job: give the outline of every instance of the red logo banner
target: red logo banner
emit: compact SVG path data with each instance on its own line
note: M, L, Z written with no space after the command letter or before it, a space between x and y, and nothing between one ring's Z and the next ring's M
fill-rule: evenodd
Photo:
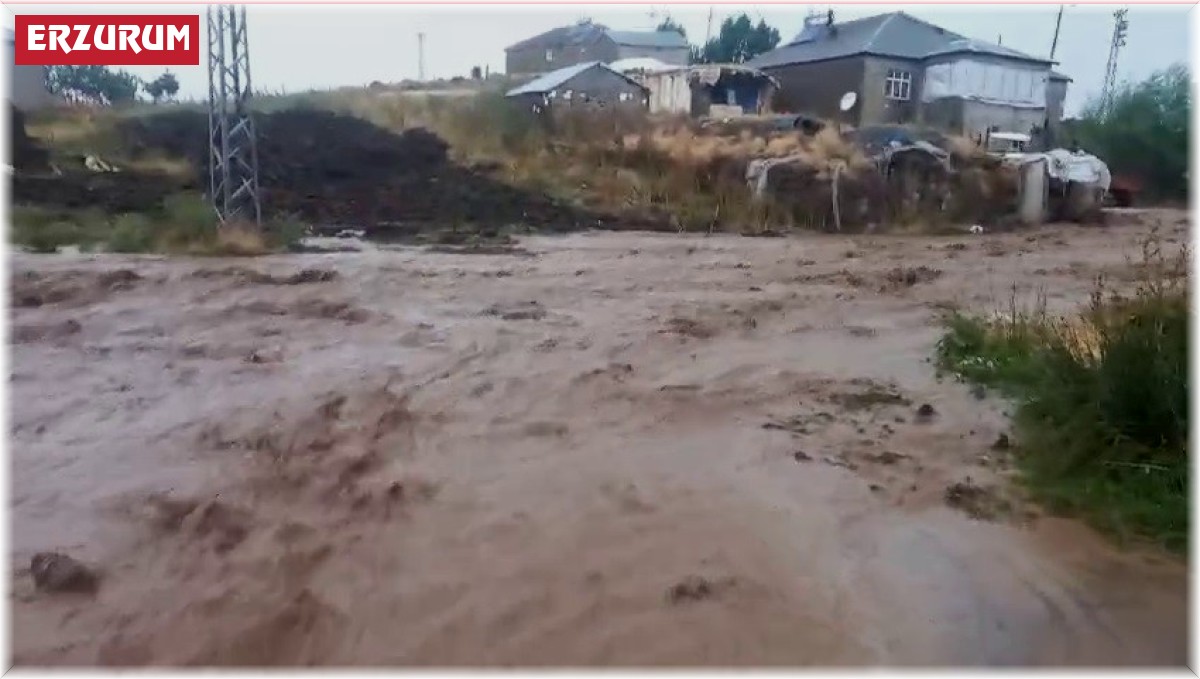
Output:
M194 66L200 63L200 43L199 15L27 15L17 14L15 18L15 66L71 65L142 66Z

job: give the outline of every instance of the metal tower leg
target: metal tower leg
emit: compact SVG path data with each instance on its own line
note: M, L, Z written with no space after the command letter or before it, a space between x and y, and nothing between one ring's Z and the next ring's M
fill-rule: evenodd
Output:
M209 69L209 88L210 198L221 222L252 221L257 225L261 223L261 209L259 197L258 164L255 130L248 106L252 91L251 87L246 29L245 8L228 5L210 5L207 9Z

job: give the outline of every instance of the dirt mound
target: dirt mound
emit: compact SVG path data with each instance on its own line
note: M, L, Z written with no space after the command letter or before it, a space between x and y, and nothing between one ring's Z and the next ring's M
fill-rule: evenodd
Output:
M40 170L48 168L48 152L37 144L26 132L24 114L14 106L10 105L11 121L10 142L8 162L18 169Z
M543 196L521 190L449 161L447 144L436 135L419 127L396 134L358 118L319 110L295 109L256 116L261 183L266 214L297 215L322 227L353 226L367 229L377 236L391 232L402 237L426 230L430 224L475 226L479 231L520 224L555 230L569 230L596 225L604 220ZM126 121L119 130L126 146L137 156L155 153L186 158L203 176L207 160L207 117L199 111L177 111Z

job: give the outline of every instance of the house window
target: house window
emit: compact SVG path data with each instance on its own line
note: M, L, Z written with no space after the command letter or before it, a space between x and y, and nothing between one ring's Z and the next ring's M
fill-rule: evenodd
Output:
M904 101L909 100L911 95L911 73L906 71L894 70L888 70L887 77L885 83L885 98Z
M545 60L548 62L553 61L553 50L551 49L547 49L545 53Z

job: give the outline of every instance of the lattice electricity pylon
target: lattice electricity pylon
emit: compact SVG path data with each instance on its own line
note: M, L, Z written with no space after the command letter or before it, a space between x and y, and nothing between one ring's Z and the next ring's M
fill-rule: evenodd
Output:
M1128 21L1126 17L1128 10L1124 8L1114 11L1115 22L1101 95L1101 111L1104 116L1110 112L1116 87L1116 79L1119 50L1124 46L1128 27Z
M246 29L245 8L228 5L210 5L207 12L208 24L209 84L210 198L222 223L238 220L252 220L256 225L261 223L258 176L258 160L254 125L248 109L251 88Z

